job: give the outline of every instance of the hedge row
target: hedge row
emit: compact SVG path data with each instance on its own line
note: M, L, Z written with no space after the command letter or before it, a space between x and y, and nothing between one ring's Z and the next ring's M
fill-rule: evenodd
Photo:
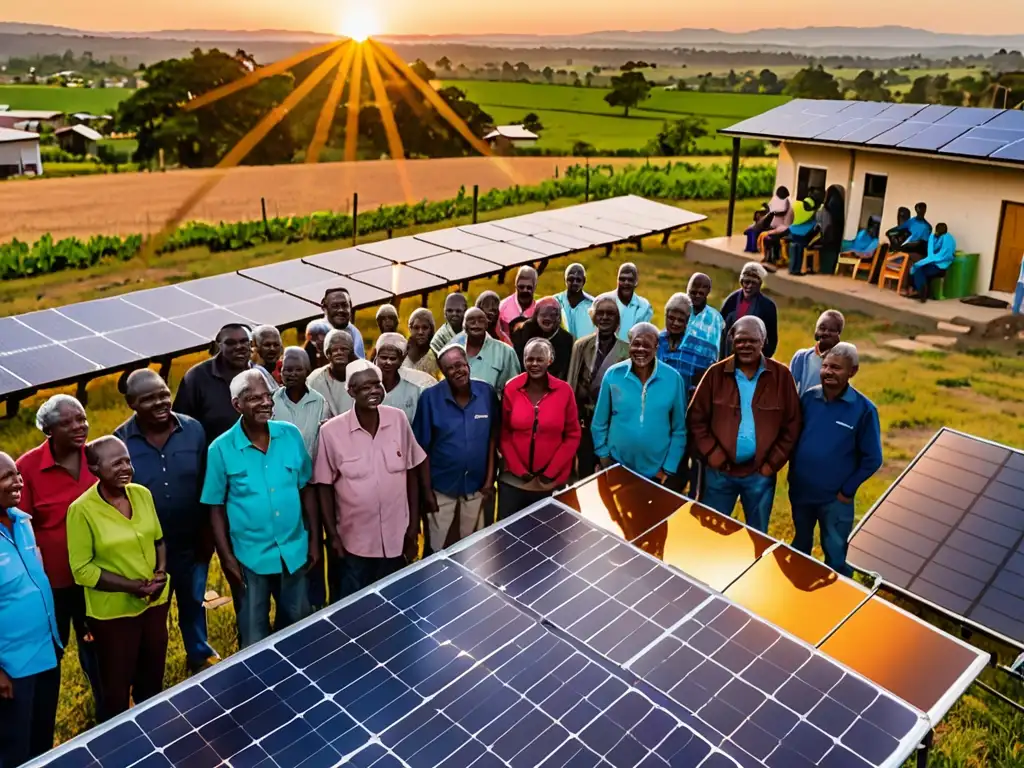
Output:
M214 252L248 249L266 242L331 241L353 236L353 217L339 213L318 213L306 216L277 217L262 221L208 223L192 221L181 226L162 244L159 253L203 246ZM616 171L611 166L591 165L589 187L592 200L630 194L662 200L715 200L729 197L729 168L724 165L705 166L671 162L665 165L648 165ZM0 280L90 267L104 260L128 261L145 245L143 236L94 236L86 240L71 237L56 242L48 233L32 244L15 240L0 246ZM455 198L443 201L381 207L358 215L359 235L394 231L408 226L437 224L473 214L472 198L463 187ZM583 198L587 185L587 170L581 166L572 166L560 177L534 186L520 186L487 192L479 197L478 211L488 212L528 203L549 204L557 199ZM776 175L770 166L741 167L738 182L739 198L768 197L771 193Z

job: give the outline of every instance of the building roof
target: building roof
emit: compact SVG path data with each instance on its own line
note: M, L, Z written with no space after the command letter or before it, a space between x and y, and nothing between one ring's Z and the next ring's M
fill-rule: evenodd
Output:
M38 141L40 135L36 133L0 127L0 143L27 141Z
M52 120L65 114L60 111L38 110L11 110L9 109L2 112L3 117L14 117L23 120Z
M501 137L511 140L535 140L539 139L539 135L526 129L521 125L508 125L506 126L496 126L495 130L485 136L485 140L489 140Z
M75 133L80 135L87 140L92 141L97 141L103 138L102 134L87 126L83 125L76 125L58 129L55 133L57 135L64 135L70 133Z
M915 104L798 99L720 131L725 136L831 145L972 161L1024 165L1024 111Z

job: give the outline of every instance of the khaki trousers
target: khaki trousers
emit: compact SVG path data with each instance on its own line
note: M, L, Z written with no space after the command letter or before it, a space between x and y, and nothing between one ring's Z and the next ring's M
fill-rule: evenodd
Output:
M428 523L430 546L433 552L438 552L444 549L449 539L449 533L452 529L454 521L458 519L458 528L453 539L460 540L483 527L480 519L483 496L478 492L466 497L450 497L435 491L439 512L428 515Z

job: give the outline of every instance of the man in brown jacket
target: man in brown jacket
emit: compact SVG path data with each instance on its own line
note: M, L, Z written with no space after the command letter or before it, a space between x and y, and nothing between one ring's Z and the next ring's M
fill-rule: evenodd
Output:
M786 366L764 356L763 349L768 334L763 321L753 316L746 316L736 321L730 332L734 355L710 367L696 391L689 409L687 423L692 448L706 463L705 481L700 498L702 503L724 514L732 515L738 497L741 502L747 524L763 532L767 531L774 498L777 474L787 463L799 437L802 420L800 404L793 377Z

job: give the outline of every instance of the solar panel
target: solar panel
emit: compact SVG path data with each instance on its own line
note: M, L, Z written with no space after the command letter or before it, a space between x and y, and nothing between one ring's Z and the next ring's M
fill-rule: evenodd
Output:
M30 386L30 382L20 378L2 366L2 361L0 361L0 395L4 395L18 391Z
M427 232L416 235L416 239L452 250L463 250L477 246L488 244L492 240L457 229L449 229L432 232Z
M70 319L59 310L48 309L28 313L17 316L18 320L25 325L54 342L62 342L93 334L89 329Z
M979 157L987 157L1002 148L1015 143L1024 141L1024 130L1012 130L992 128L984 126L972 130L945 146L940 151L944 154L955 154Z
M173 319L174 324L186 329L199 336L212 341L222 327L230 323L238 323L247 325L260 324L255 318L248 317L223 307L218 307L205 310ZM261 301L261 306L265 304Z
M334 278L334 274L309 264L300 259L290 260L247 269L239 270L238 274L249 279L262 283L277 290L286 292L296 288L330 280Z
M102 336L92 336L70 342L68 345L76 354L80 355L93 363L99 368L116 368L133 362L139 357L135 351Z
M136 292L120 297L126 302L160 317L171 318L192 314L211 309L215 305L191 293L187 289L190 283L186 282L178 285L166 286Z
M0 356L11 352L43 346L52 343L49 338L12 317L0 318Z
M264 298L269 298L279 295L275 289L244 277L236 273L228 273L212 277L205 278L180 284L179 288L212 304L226 306L235 303Z
M463 253L455 251L413 262L410 266L427 273L438 276L451 283L478 278L494 274L500 271L500 265Z
M458 228L460 231L472 234L490 241L499 242L505 242L517 238L519 234L490 223L482 223L480 224L469 225ZM474 248L483 246L472 246Z
M136 352L140 359L156 358L190 349L198 348L209 344L212 338L210 334L200 335L192 332L170 321L163 320L134 328L117 331L107 335L108 339Z
M411 236L409 236L356 245L358 250L396 262L402 263L443 253L450 249L429 243Z
M471 248L466 253L506 267L512 267L537 261L540 257L537 252L520 248L504 242L496 242L488 245ZM511 239L516 239L515 233L511 233Z
M65 346L54 344L37 349L17 352L1 357L0 362L7 371L34 387L53 381L64 381L97 370L97 365Z
M1015 646L1024 647L1024 598L1020 589L1024 581L1024 453L943 428L861 522L851 537L849 559L858 567L880 573L887 582L953 615L1002 637Z
M499 220L495 225L503 229L509 230L520 235L535 235L548 229L531 215Z
M994 152L990 157L996 159L1010 161L1024 161L1024 142L1016 142Z
M548 231L533 236L541 239L551 239L550 235L555 234L564 235L570 237L575 241L584 243L583 248L609 244L619 242L622 238L570 222L557 220L552 218L544 221Z
M927 127L898 144L898 148L932 151L937 151L968 131L970 127L959 125L943 125L937 124Z
M533 237L524 237L509 241L509 245L539 254L544 257L555 257L564 255L572 252L573 248Z
M576 251L586 250L594 246L594 243L582 239L576 236L557 231L550 231L541 233L535 236L534 239L544 241Z
M308 301L285 294L280 294L272 301L257 300L229 305L228 309L258 324L267 324L281 326L321 315L320 303L322 291L317 298ZM362 284L354 283L353 301L354 307L367 306L374 302L367 301L362 292L377 293ZM360 299L367 302L360 304Z
M386 267L381 267L368 271L356 273L353 278L393 296L405 296L417 294L443 287L447 284L446 280L419 270L413 267L399 264Z
M306 257L302 259L305 263L345 276L349 276L355 272L364 271L379 267L388 266L392 261L355 248L338 250Z

